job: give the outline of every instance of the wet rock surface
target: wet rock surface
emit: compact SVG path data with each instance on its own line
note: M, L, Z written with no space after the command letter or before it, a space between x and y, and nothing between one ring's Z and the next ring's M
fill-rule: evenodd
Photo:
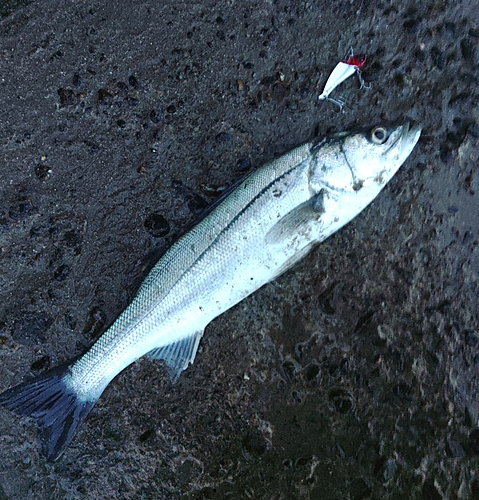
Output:
M182 4L178 2L61 2L50 0L27 5L11 2L2 10L0 56L0 374L2 390L82 353L127 305L136 262L175 241L216 196L248 171L318 134L386 121L413 119L424 126L423 136L411 157L373 204L345 228L314 250L300 265L208 325L195 363L172 386L161 364L145 359L131 365L109 386L71 446L57 463L47 465L41 455L35 426L1 409L0 414L0 498L195 499L467 499L479 496L479 320L477 303L479 260L479 146L479 29L475 2L334 2L259 2ZM351 47L369 56L362 75L372 88L360 91L352 78L335 91L348 102L342 114L332 104L315 102L331 70Z

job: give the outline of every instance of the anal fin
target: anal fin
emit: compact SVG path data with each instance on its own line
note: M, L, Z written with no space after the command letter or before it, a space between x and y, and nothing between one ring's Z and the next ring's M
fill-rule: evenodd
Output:
M177 381L182 371L186 369L190 363L193 363L195 357L198 349L199 343L203 334L203 331L199 331L194 334L172 343L158 348L156 348L147 353L147 356L153 359L159 360L163 360L167 366L170 377L173 383Z

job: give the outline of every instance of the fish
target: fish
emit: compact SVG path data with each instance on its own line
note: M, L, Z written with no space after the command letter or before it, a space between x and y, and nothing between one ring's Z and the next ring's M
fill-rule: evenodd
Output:
M400 125L379 125L368 129L336 133L321 139L304 143L246 176L212 207L202 220L173 244L151 270L132 301L116 320L85 354L32 380L8 389L0 395L0 404L7 409L36 421L42 443L42 451L48 461L57 460L72 441L78 429L109 383L126 367L144 355L164 362L173 382L194 361L205 327L216 317L292 267L314 247L350 221L372 202L412 152L421 134L420 126L405 123Z

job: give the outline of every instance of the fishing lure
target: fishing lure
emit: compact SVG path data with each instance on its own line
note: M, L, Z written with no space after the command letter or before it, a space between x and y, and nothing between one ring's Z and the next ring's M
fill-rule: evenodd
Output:
M350 54L348 57L340 61L333 70L326 83L322 93L318 98L318 100L327 100L339 106L341 111L345 101L338 99L334 99L329 96L332 91L349 77L356 73L358 76L361 87L365 89L366 85L361 75L361 69L366 61L366 55L354 55L351 48Z

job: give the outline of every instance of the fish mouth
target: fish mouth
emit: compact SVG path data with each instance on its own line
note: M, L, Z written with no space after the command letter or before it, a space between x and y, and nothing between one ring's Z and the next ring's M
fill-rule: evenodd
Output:
M411 125L408 121L404 125L400 126L401 130L399 135L391 144L386 151L386 155L387 154L395 150L397 150L396 154L399 161L403 162L409 155L419 139L422 129L419 125Z

